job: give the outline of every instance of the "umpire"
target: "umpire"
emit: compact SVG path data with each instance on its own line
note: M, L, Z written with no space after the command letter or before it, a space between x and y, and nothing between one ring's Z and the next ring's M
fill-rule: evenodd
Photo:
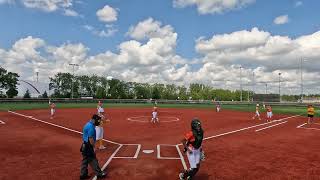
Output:
M94 147L95 147L96 135L95 126L98 126L100 123L101 117L96 114L94 114L89 122L86 123L83 129L83 142L81 146L80 151L82 154L83 159L82 159L80 175L80 179L87 179L91 177L88 174L88 163L95 172L98 178L104 178L107 174L101 170L98 163L95 152Z

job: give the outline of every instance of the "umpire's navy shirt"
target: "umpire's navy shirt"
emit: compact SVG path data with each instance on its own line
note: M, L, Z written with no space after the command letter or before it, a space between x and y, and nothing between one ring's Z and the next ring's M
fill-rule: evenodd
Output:
M95 143L96 139L96 135L95 126L92 120L90 120L90 121L86 123L83 129L83 141L85 142L89 142L89 138L93 138Z

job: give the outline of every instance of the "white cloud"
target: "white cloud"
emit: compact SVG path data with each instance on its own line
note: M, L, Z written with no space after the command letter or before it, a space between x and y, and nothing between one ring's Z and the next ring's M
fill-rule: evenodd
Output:
M282 25L280 24L285 24L289 22L289 18L288 15L282 15L277 17L276 17L273 22L275 23L273 24Z
M65 9L64 11L64 15L69 16L76 17L80 15L75 11L71 9Z
M203 83L218 88L239 89L239 66L242 65L242 78L243 88L252 90L253 86L247 86L248 82L252 83L252 73L255 72L255 88L257 93L265 93L265 81L275 81L268 84L268 92L278 93L278 72L282 73L281 79L288 81L282 83L283 92L299 94L300 80L300 58L308 59L303 65L304 82L306 93L315 93L320 84L317 79L320 75L320 31L315 33L302 36L293 39L285 36L273 35L271 33L254 28L225 34L217 34L208 38L204 37L197 39L195 47L200 56L196 59L187 59L178 55L175 50L177 42L177 34L170 25L163 25L158 21L149 18L131 27L127 34L133 38L119 44L117 52L107 51L89 56L89 48L80 43L66 43L56 46L48 45L44 40L30 36L16 41L8 50L0 49L0 62L2 66L10 71L19 73L22 79L33 80L35 69L39 70L40 81L48 81L48 77L58 72L72 72L72 68L67 64L76 63L81 66L75 70L77 75L85 74L89 75L96 74L102 76L108 75L126 81L157 83L173 83L178 85L194 83ZM83 28L93 29L88 25Z
M103 22L108 22L106 23L117 21L117 15L118 15L116 10L108 5L106 5L101 9L100 9L96 12L96 16L97 15L99 20Z
M304 4L303 3L302 1L299 1L295 2L295 7L298 7Z
M42 10L48 12L52 12L57 10L61 8L68 8L72 6L72 0L21 0L25 7L26 6L28 8L33 8Z
M193 5L197 6L197 9L200 14L212 14L221 13L235 9L238 9L246 6L256 1L254 0L173 0L173 3L174 7L181 8L183 8L189 6L193 6Z
M117 29L112 25L107 24L106 26L105 24L106 29L104 30L99 30L92 26L88 25L85 25L82 27L89 31L93 34L100 37L110 37L114 35L118 30L119 29Z

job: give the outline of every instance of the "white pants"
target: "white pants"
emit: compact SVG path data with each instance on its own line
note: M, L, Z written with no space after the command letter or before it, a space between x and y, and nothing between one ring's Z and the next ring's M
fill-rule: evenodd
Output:
M97 126L95 127L96 133L96 140L103 139L104 131L103 127Z
M273 115L272 112L267 112L267 118L272 118Z
M217 112L220 112L220 108L218 107L216 108Z
M257 110L255 116L256 116L260 117L260 114Z
M152 112L152 120L158 120L157 112L153 111L155 112Z
M197 164L201 163L200 162L200 157L201 151L200 153L200 148L198 149L192 149L191 152L188 152L187 155L190 166L190 168L197 168Z
M51 116L53 116L55 112L55 109L51 109Z

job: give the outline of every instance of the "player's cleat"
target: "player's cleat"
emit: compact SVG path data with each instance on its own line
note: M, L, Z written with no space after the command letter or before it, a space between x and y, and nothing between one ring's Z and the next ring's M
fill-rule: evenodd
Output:
M100 178L105 178L106 177L106 173L104 172L100 173L102 174L97 175L97 178L102 179Z
M103 150L107 148L105 146L101 146L100 145L99 150Z
M179 179L182 180L184 180L184 173L180 173L179 175Z

